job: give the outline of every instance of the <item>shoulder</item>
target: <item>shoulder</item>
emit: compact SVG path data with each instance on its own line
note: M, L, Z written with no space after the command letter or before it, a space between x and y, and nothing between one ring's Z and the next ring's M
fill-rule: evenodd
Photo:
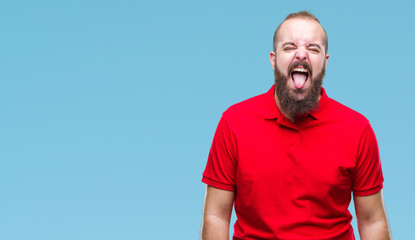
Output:
M349 127L358 127L365 128L370 124L368 119L362 114L339 102L333 99L329 98L329 109L330 109L328 114L330 118L335 118L341 120L342 123Z
M223 113L223 117L229 120L241 119L246 118L263 115L264 111L264 105L266 101L266 96L267 92L262 94L258 95L245 100L241 102L235 104L231 106Z

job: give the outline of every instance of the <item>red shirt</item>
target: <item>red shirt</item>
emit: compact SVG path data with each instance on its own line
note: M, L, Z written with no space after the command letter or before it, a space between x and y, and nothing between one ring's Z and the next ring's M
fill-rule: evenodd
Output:
M215 134L202 181L207 184L217 188L236 192L234 204L237 220L234 226L234 239L293 239L297 240L308 239L354 239L353 229L350 224L352 217L348 209L351 199L351 192L358 196L372 195L383 188L383 178L376 139L373 131L366 117L329 98L323 89L318 109L292 122L282 114L275 103L273 86L268 92L234 105L224 112Z

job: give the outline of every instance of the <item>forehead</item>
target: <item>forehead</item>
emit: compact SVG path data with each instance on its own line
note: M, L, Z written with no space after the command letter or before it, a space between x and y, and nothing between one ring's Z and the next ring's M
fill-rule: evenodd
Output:
M282 44L285 42L294 42L297 44L306 44L311 42L323 45L325 38L325 34L323 29L319 23L311 19L296 18L294 19L290 19L285 21L281 26L278 33L278 44Z

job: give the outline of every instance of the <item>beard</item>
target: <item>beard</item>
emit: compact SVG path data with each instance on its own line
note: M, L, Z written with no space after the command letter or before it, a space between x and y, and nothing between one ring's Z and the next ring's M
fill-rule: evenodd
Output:
M281 111L285 113L294 118L301 115L310 113L313 110L318 108L318 103L321 92L321 87L322 83L325 73L325 67L324 65L320 74L313 78L312 77L312 70L309 64L305 63L295 62L290 65L287 72L291 75L292 70L297 66L301 65L308 69L309 75L307 81L311 81L311 86L307 89L291 89L288 85L288 81L291 81L291 77L284 74L279 70L276 63L275 64L274 72L275 78L276 93L280 103ZM297 97L300 95L304 97L301 98Z

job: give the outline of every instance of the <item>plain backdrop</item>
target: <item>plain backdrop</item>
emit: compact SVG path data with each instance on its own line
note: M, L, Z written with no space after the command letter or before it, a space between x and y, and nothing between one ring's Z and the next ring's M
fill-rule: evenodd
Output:
M269 62L273 33L280 22L291 12L307 9L317 16L328 33L330 57L323 85L330 97L362 113L370 120L378 139L384 172L384 197L394 239L410 239L413 235L415 161L414 154L414 55L415 22L413 1L239 1L235 0L209 1L94 1L84 0L60 1L3 1L0 5L0 232L0 239L18 240L197 239L200 231L205 186L201 181L214 131L221 115L230 105L267 91L273 83L273 72Z

